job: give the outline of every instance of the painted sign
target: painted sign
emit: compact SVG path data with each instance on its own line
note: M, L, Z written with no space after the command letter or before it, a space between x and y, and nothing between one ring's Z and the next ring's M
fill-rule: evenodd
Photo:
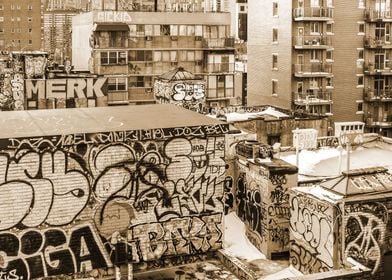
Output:
M205 86L206 85L202 84L179 83L174 84L172 91L172 96L173 100L178 101L197 101L203 99L205 96Z
M293 130L293 146L299 150L308 149L316 149L317 147L317 141L318 131L315 129L295 129L297 130Z
M99 22L123 22L128 23L132 22L132 19L128 12L122 11L101 11L96 13L96 21Z

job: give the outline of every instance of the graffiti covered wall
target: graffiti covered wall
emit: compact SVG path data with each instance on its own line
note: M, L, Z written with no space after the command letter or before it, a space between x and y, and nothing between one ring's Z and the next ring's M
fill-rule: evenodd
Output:
M375 200L370 200L353 203L349 203L345 204L344 213L344 238L343 242L344 246L343 250L345 258L350 257L372 270L372 274L379 273L382 267L383 257L387 253L391 254L392 250L392 200L389 196L389 199Z
M5 139L0 140L0 217L0 273L7 279L28 279L96 270L127 262L136 263L203 253L221 248L222 240L223 191L225 176L224 149L225 143L223 134L229 129L225 124L208 126L85 134Z
M235 197L236 203L235 207L237 215L247 225L247 235L250 241L264 254L269 258L274 254L288 251L289 239L289 224L288 226L290 212L288 202L288 189L292 187L296 186L297 179L296 168L279 166L278 169L272 167L250 164L246 166L239 161L237 162L239 175L236 181L236 186ZM281 163L283 161L275 160Z
M156 80L154 84L154 93L156 100L160 103L168 103L180 105L188 109L198 112L203 112L205 105L206 100L205 95L205 81L201 80L183 81L167 82L159 80Z
M27 109L42 109L65 108L98 107L107 105L107 78L63 78L61 79L26 79L25 81Z
M319 200L312 196L295 191L290 197L290 209L291 213L290 220L290 264L303 273L308 274L317 273L332 270L337 267L333 263L337 261L337 251L334 246L335 238L334 222L336 217L334 207L324 201Z

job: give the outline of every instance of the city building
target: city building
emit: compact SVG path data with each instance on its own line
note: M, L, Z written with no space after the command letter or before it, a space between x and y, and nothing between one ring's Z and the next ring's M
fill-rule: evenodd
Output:
M367 132L376 132L388 137L392 136L391 78L390 55L390 34L391 9L390 0L356 1L355 5L348 1L290 0L275 0L270 3L263 1L249 1L249 19L252 23L249 28L248 50L249 54L248 105L270 104L315 114L330 115L333 121L360 121L365 123Z
M51 60L55 61L60 64L63 64L66 59L71 58L72 44L72 17L80 12L85 11L89 8L88 4L89 0L46 0L43 7L43 43L42 48L51 55Z
M27 1L19 0L4 0L0 2L0 50L5 51L14 51L27 50L29 51L41 49L41 31L42 25L41 0L35 0Z
M236 39L247 41L247 37L248 11L248 0L230 0L229 2L232 21L232 26L231 35Z
M167 72L177 67L181 67L198 76L202 76L206 82L206 101L208 106L215 107L226 106L236 101L234 90L234 39L230 37L230 14L223 12L204 12L203 3L196 1L186 9L168 13L168 6L156 6L153 2L162 3L164 1L144 1L142 7L135 5L132 11L118 11L94 9L90 12L77 15L73 19L73 26L72 37L73 42L72 63L76 70L88 70L95 74L108 76L109 104L137 104L154 102L153 89L154 78ZM113 7L122 6L119 0ZM105 1L106 6L111 2ZM148 6L152 11L148 12Z

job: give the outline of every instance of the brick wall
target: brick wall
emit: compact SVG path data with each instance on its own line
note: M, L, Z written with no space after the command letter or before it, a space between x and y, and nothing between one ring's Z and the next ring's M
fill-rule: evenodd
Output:
M1 274L8 279L30 279L64 274L73 275L80 272L93 271L96 278L104 273L102 269L129 262L136 263L203 253L220 249L222 244L223 184L225 171L224 152L225 142L223 134L228 128L224 125L119 132L115 132L7 139L0 140L0 217L0 252Z

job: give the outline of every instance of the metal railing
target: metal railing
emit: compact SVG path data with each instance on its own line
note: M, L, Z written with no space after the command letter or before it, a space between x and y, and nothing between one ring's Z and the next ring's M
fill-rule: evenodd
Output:
M306 7L304 8L295 8L293 12L293 15L295 19L306 18L321 18L332 19L334 15L334 8L330 7Z
M369 37L364 38L364 43L365 47L377 47L392 46L390 38L384 37L373 37L369 36Z
M300 75L315 75L332 74L332 64L320 63L309 63L307 64L294 64L294 70L295 74Z
M234 38L203 38L202 44L203 48L234 48Z
M316 35L308 35L304 36L296 36L293 38L293 42L296 47L312 47L327 46L331 46L332 44L332 37L328 36Z
M391 11L386 11L382 10L380 11L372 9L369 9L365 10L365 19L373 21L374 20L392 20L392 15Z
M320 104L325 104L332 103L332 92L328 91L313 91L311 92L294 92L293 95L293 99L296 104L310 105L315 104L313 105Z
M377 90L371 89L367 89L365 92L365 96L367 100L392 100L392 89Z

